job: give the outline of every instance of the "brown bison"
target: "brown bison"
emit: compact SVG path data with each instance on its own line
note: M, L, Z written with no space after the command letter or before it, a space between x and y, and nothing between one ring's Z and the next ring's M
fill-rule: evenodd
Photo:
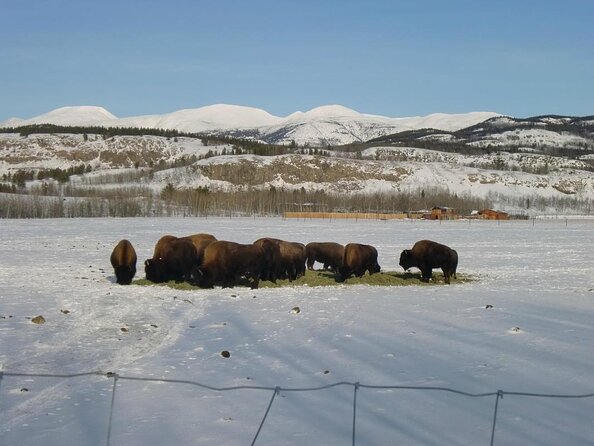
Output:
M274 238L261 238L254 242L255 245L262 246L262 243L274 243L278 245L280 253L278 263L275 269L274 277L283 279L288 278L290 282L305 274L305 264L306 258L305 247L302 243L286 241Z
M204 252L207 246L217 240L213 235L205 233L199 233L193 235L182 237L180 238L190 240L194 245L196 249L197 255L197 263L200 264L203 258Z
M160 238L157 242L154 249L153 256L152 258L158 258L162 257L166 247L172 240L176 240L177 238L176 236L170 235L165 235Z
M211 288L216 285L220 285L223 287L233 287L239 281L242 276L252 279L251 289L257 289L259 284L259 280L264 267L264 253L262 247L252 244L243 244L227 241L217 241L208 245L205 250L202 264L193 268L191 275L191 282L203 288Z
M336 281L343 282L353 274L357 277L362 277L367 270L370 275L380 272L380 266L377 261L378 255L377 249L371 245L367 245L354 243L350 243L345 246L342 263L339 267Z
M451 265L450 274L450 275L454 277L454 279L457 279L456 273L457 269L458 261L458 254L456 250L452 249Z
M192 270L197 264L197 253L194 244L187 239L173 237L164 242L165 237L171 237L173 236L165 236L160 239L155 250L156 256L145 261L145 272L147 280L157 283L166 282L171 280L180 281L188 281Z
M131 243L128 240L124 239L119 241L113 250L110 258L111 264L114 269L116 277L116 282L121 285L126 285L130 284L136 272L137 255Z
M262 238L253 243L262 249L264 258L262 272L260 278L263 280L269 281L276 283L277 278L281 275L280 273L281 255L280 244L268 238Z
M344 253L344 246L338 243L332 242L311 242L306 245L306 263L308 269L313 270L313 266L316 261L323 264L323 268L335 270L341 266Z
M422 277L422 281L428 281L432 276L432 269L437 268L441 268L445 279L445 283L449 284L452 274L455 278L458 261L458 255L456 251L443 244L428 240L422 240L416 242L411 249L402 251L399 264L406 270L412 267L416 267L421 271Z

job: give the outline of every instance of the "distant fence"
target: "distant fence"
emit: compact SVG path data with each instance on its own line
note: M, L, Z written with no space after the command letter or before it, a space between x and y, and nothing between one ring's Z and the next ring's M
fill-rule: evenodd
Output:
M305 219L309 218L322 219L374 219L379 220L402 219L408 218L407 213L351 213L329 212L283 212L283 218L290 218Z
M478 398L495 397L490 440L490 446L494 445L495 432L499 407L499 400L505 396L520 396L538 398L577 399L594 398L594 393L582 394L549 394L518 392L512 392L500 390L484 393L471 393L446 387L424 386L391 386L369 385L358 382L342 382L316 387L292 388L256 386L215 387L191 380L164 379L128 376L122 375L112 372L88 372L73 374L41 374L4 372L0 371L0 387L4 376L12 376L16 377L69 379L86 376L102 376L113 380L110 408L108 416L105 446L111 446L112 426L115 406L117 385L118 381L135 381L191 385L212 391L219 392L242 390L255 390L272 392L272 394L263 417L258 426L250 445L254 445L264 425L275 399L280 392L313 392L341 386L353 387L352 431L352 446L356 445L357 396L360 389L392 390L408 390L446 392L472 398Z

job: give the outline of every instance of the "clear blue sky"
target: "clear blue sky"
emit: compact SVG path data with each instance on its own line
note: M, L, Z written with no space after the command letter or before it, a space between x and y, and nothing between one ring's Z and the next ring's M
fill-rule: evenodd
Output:
M352 0L115 0L2 0L0 10L0 121L13 117L29 118L65 105L101 105L119 117L147 114L158 114L217 103L235 104L262 108L278 116L327 104L340 104L361 112L395 117L444 112L492 111L522 117L545 114L594 115L594 1L590 0L412 0L408 1Z

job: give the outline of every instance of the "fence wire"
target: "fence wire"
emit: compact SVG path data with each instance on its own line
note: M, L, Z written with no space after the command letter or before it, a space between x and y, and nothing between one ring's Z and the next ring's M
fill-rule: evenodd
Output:
M446 392L472 398L482 398L496 396L495 401L490 442L490 446L494 446L495 432L499 407L499 400L506 396L519 396L535 398L585 399L594 397L594 393L580 394L562 394L540 393L497 390L492 392L480 393L472 393L448 387L424 386L373 385L344 381L321 386L309 387L297 387L291 388L247 385L224 387L216 387L192 380L153 378L121 375L113 372L94 371L80 373L66 374L30 373L6 372L0 371L0 387L4 376L17 377L67 379L89 376L100 376L114 379L113 384L111 400L107 423L106 446L111 446L113 416L115 407L117 385L118 381L138 381L147 382L190 385L217 392L222 392L240 390L253 390L273 392L265 412L252 441L251 446L255 445L258 437L266 421L276 397L281 392L314 392L342 386L349 386L353 387L352 445L355 446L356 442L357 395L360 389L391 390L406 390Z

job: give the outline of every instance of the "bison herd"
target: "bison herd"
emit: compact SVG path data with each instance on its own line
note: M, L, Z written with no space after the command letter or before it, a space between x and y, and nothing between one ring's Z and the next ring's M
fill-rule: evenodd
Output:
M323 263L323 268L334 271L337 282L343 282L351 276L362 277L366 271L371 275L380 272L377 249L370 245L351 243L343 245L333 242L313 242L306 245L274 238L261 238L249 244L218 240L211 234L202 233L183 237L165 235L156 242L152 258L146 260L144 266L147 281L158 283L174 280L178 282L184 281L202 288L211 288L215 286L230 287L247 281L252 289L258 288L260 280L275 282L280 279L292 281L305 274L306 268L312 271L315 262ZM431 279L433 269L442 268L446 284L450 282L450 277L456 278L458 256L456 251L444 245L428 240L420 240L412 248L402 251L399 264L406 270L416 266L421 272L423 282ZM137 255L129 240L121 240L114 249L110 258L118 284L130 284L136 272Z

